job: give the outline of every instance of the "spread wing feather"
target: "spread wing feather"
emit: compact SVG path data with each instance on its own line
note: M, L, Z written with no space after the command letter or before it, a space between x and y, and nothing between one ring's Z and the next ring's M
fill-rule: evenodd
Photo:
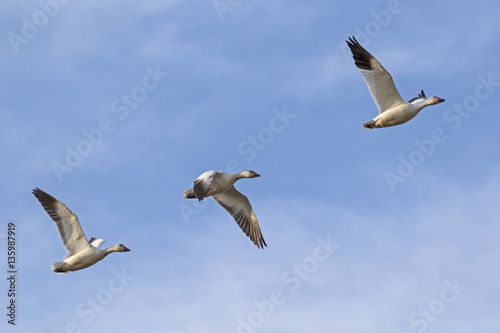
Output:
M60 201L40 189L36 188L33 193L45 210L56 224L61 238L68 253L67 257L68 257L90 246L81 227L78 219L76 215Z
M217 194L212 196L217 203L218 203L231 214L234 219L243 231L254 243L258 248L262 248L267 245L262 235L258 221L253 211L250 203L247 197L238 191L233 186L223 193Z
M379 113L382 113L401 104L405 103L398 91L395 85L391 75L378 61L378 60L359 44L355 37L349 37L349 41L347 43L352 53L355 64L364 78L373 99L379 109Z

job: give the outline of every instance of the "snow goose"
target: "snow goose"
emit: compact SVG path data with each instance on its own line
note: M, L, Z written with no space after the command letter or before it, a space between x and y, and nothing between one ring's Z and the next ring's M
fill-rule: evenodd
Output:
M441 103L446 100L434 96L427 99L423 91L416 97L407 102L404 101L396 88L391 75L377 60L377 59L361 46L354 36L346 41L352 53L355 64L364 78L371 94L379 110L379 115L372 120L363 124L363 127L369 129L399 125L405 123L415 117L421 109L427 106Z
M112 252L126 252L131 251L121 243L105 249L99 249L104 242L102 239L91 238L88 242L85 236L76 215L61 202L40 189L36 188L32 191L43 207L56 224L61 238L68 253L64 258L64 262L56 262L52 264L52 273L66 274L72 271L80 270L88 267L98 262Z
M243 231L254 243L260 249L267 245L262 235L258 222L248 198L237 190L233 185L236 181L242 178L250 178L261 177L255 172L250 170L235 174L223 172L217 172L212 170L205 172L194 181L194 187L184 191L184 197L190 199L197 199L201 201L206 197L211 197L219 204L231 214L234 219Z

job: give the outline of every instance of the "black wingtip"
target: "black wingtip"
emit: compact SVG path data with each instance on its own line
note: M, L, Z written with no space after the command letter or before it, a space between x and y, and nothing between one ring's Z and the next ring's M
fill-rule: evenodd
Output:
M40 189L36 187L36 188L32 190L32 192L38 200L40 200L44 197L47 196L47 193Z
M56 200L56 199L44 191L38 188L34 188L32 192L39 201L50 200Z
M348 37L348 39L346 41L347 44L351 50L352 52L352 48L359 44L353 35L352 37Z
M254 244L259 248L257 249L265 249L263 248L268 246L267 245L262 235L260 235L260 238L253 239Z
M373 56L358 42L354 36L348 38L346 42L351 51L355 64L359 69L372 70L370 62Z
M267 245L264 239L265 238L261 238L260 245L260 249L264 249L264 246L267 247Z

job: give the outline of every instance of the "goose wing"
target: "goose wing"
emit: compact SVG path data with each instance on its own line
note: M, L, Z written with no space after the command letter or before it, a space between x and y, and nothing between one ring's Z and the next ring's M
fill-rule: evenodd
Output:
M193 189L196 197L197 198L201 201L204 197L206 197L208 193L213 182L214 177L216 173L216 171L210 170L212 171L207 171L201 175L194 181L194 185Z
M96 248L100 248L100 247L105 241L103 239L99 239L92 237L91 237L89 241L90 245L96 247Z
M346 41L352 53L355 64L365 80L374 101L379 109L379 113L382 113L405 102L400 95L389 72L378 62L378 60L359 44L355 37L349 37L349 41Z
M217 194L212 196L216 202L229 212L243 231L254 243L258 248L262 248L267 245L263 237L256 217L253 211L250 203L247 197L238 191L233 186L221 194Z
M40 189L36 188L33 193L37 199L38 199L45 210L56 224L63 243L68 253L67 257L68 257L90 246L90 245L86 238L76 215L60 201Z
M426 98L425 94L423 90L422 89L420 94L416 97L415 97L408 101L409 103L413 104L417 104L426 100Z

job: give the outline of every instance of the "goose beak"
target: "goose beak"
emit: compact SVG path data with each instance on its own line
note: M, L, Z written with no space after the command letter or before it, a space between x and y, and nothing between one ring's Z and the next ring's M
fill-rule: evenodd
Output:
M445 99L438 98L438 103L446 102L445 101Z
M130 249L124 246L124 252L129 252L130 250Z
M255 174L255 177L260 177L262 175L258 174Z

